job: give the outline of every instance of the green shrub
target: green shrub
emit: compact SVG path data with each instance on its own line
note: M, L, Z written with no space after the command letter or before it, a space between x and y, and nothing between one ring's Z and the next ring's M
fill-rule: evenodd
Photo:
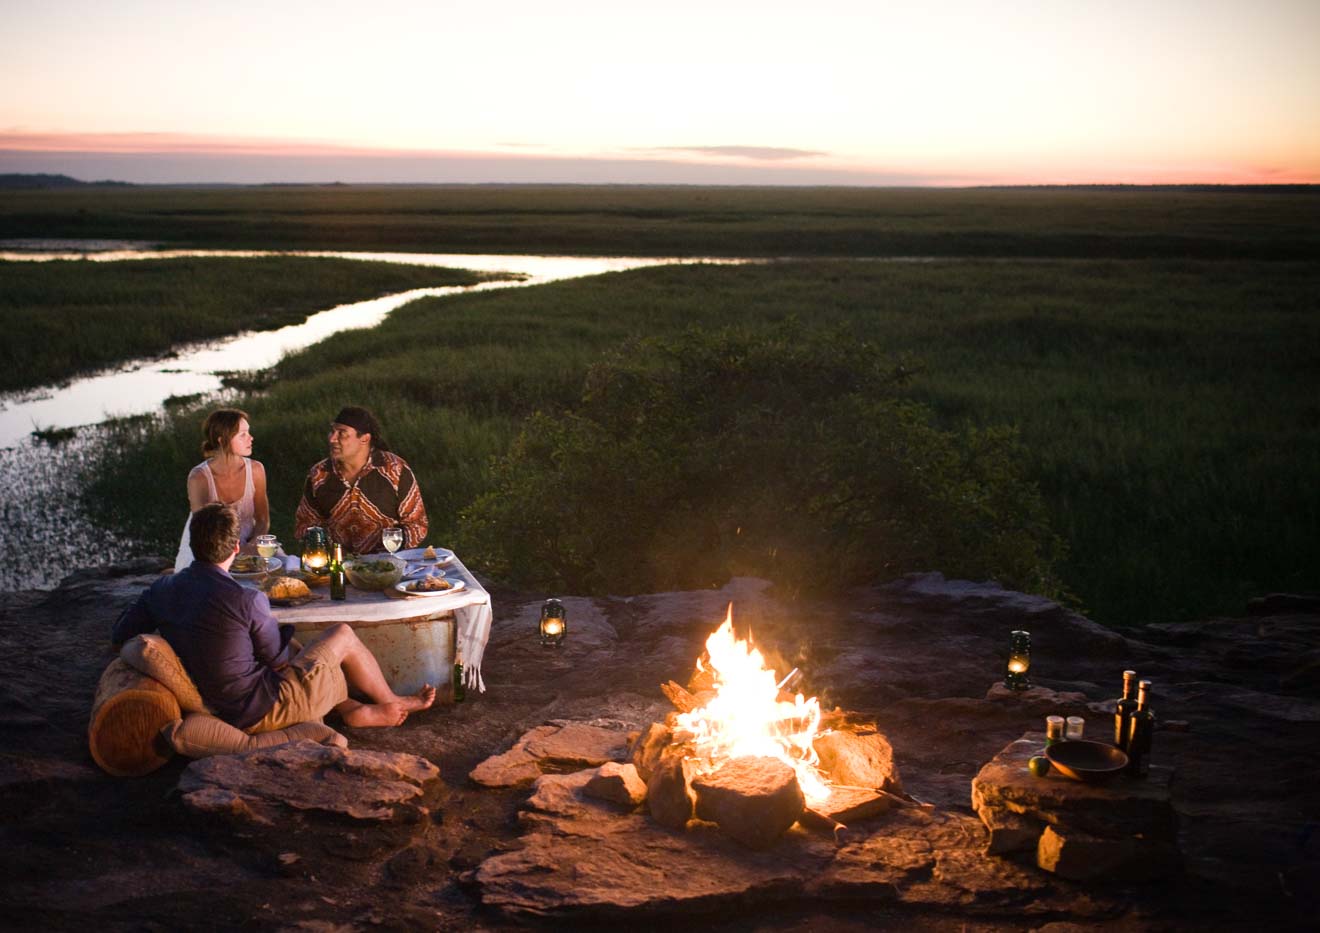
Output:
M1043 520L1044 510L1012 432L1000 429L947 432L934 428L926 410L903 396L912 370L847 332L806 332L793 322L766 330L691 331L678 339L634 341L590 369L579 406L572 411L533 415L494 472L494 486L461 514L460 546L487 570L512 581L582 593L627 593L722 584L730 575L761 575L795 590L887 579L909 571L933 569L1041 592L1057 593L1053 568L1062 546Z

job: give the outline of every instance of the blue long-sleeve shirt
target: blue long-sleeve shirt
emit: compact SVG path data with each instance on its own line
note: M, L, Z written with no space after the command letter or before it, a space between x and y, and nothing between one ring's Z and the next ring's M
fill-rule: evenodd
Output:
M197 560L180 572L156 580L120 617L112 630L115 644L137 635L158 630L175 651L208 707L220 718L240 729L256 724L271 709L277 697L281 677L275 668L289 662L289 648L282 644L281 633L264 593L242 586L217 565Z

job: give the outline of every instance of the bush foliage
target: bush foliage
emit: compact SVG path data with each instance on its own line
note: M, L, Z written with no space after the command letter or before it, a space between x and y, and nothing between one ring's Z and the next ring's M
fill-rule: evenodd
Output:
M627 593L723 584L730 575L761 575L796 591L885 579L910 571L937 569L973 579L996 578L1013 587L1058 594L1054 570L1062 546L1045 522L1043 505L1012 431L1001 429L939 431L924 408L904 396L912 369L846 332L805 331L792 322L767 330L690 331L678 338L634 340L589 369L580 403L570 411L534 414L495 469L493 486L462 513L460 546L489 571L519 583L582 593Z

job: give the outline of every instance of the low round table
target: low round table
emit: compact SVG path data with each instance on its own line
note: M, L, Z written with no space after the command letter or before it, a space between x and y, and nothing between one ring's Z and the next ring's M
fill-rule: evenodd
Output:
M330 601L328 585L311 589L318 599L293 607L272 606L272 613L280 624L294 624L296 638L305 645L335 623L348 623L377 659L390 688L400 695L416 693L425 683L437 687L437 701L452 702L454 686L453 679L456 639L456 610L491 602L488 594L455 557L441 569L451 581L463 580L464 589L433 596L409 596L392 591L368 592L348 586L345 601Z

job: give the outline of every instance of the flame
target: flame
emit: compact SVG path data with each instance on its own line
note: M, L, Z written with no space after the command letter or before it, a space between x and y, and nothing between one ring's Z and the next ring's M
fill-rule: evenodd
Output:
M766 666L761 652L748 641L734 638L731 603L724 623L706 640L707 663L698 658L698 670L709 670L713 676L716 695L702 707L678 716L675 731L676 744L685 740L693 749L698 773L710 773L735 756L767 756L777 758L794 768L804 795L810 803L821 803L830 796L828 781L822 773L812 742L818 731L821 715L818 699L797 693L792 702L780 701L777 674Z

